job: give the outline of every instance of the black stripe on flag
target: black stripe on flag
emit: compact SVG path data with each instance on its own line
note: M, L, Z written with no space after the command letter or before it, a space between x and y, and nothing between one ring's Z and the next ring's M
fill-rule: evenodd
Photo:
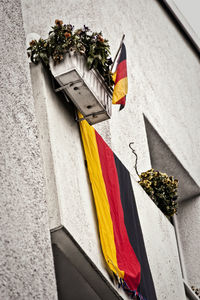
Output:
M123 62L121 61L126 60L126 49L124 43L122 45L120 56L118 60L118 64L119 66L120 62Z
M119 182L121 199L123 209L124 213L124 219L130 243L140 263L141 267L141 278L140 285L138 290L142 295L144 297L148 300L155 300L157 299L156 295L153 281L149 265L144 243L143 236L138 215L131 181L130 174L126 168L117 157L114 153L115 162L117 170Z

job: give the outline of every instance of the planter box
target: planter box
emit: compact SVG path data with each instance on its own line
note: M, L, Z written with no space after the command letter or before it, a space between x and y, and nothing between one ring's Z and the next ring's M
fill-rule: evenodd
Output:
M111 118L112 97L111 93L106 86L102 78L96 71L87 69L85 57L72 51L72 53L67 53L65 59L60 63L55 66L53 61L50 62L50 67L52 74L61 87L57 90L63 89L67 95L82 114L89 124L95 124Z

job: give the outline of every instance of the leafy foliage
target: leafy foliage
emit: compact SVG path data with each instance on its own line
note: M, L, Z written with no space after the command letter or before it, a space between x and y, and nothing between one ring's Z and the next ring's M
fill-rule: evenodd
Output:
M178 180L173 178L173 176L169 176L165 173L162 173L153 169L151 169L145 172L144 172L139 175L140 179L139 183L146 192L154 202L168 218L174 215L177 211L177 196Z
M112 63L112 59L110 57L110 47L107 40L103 38L102 33L95 32L91 32L89 28L84 25L84 27L80 29L74 31L74 27L70 24L64 26L61 20L55 20L55 24L52 28L47 39L39 39L38 41L34 40L30 42L30 46L27 50L32 62L36 64L42 61L45 65L49 65L49 59L51 56L55 63L55 64L61 62L64 58L65 54L71 50L74 50L82 55L85 55L87 63L88 68L97 70L103 77L107 85L111 87L114 83L112 79L112 72L110 71L110 67Z
M200 300L200 288L197 288L193 286L191 286L191 288L198 297Z

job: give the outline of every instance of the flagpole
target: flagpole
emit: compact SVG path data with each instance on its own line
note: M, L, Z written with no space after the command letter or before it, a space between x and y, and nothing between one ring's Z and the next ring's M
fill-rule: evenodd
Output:
M111 72L113 68L116 60L121 49L125 36L125 34L123 34L120 44L119 48L116 54L113 62L111 68Z

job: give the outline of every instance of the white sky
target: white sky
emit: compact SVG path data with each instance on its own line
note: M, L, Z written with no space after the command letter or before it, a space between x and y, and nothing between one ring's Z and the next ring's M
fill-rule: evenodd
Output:
M173 0L176 5L189 24L200 39L200 0Z

